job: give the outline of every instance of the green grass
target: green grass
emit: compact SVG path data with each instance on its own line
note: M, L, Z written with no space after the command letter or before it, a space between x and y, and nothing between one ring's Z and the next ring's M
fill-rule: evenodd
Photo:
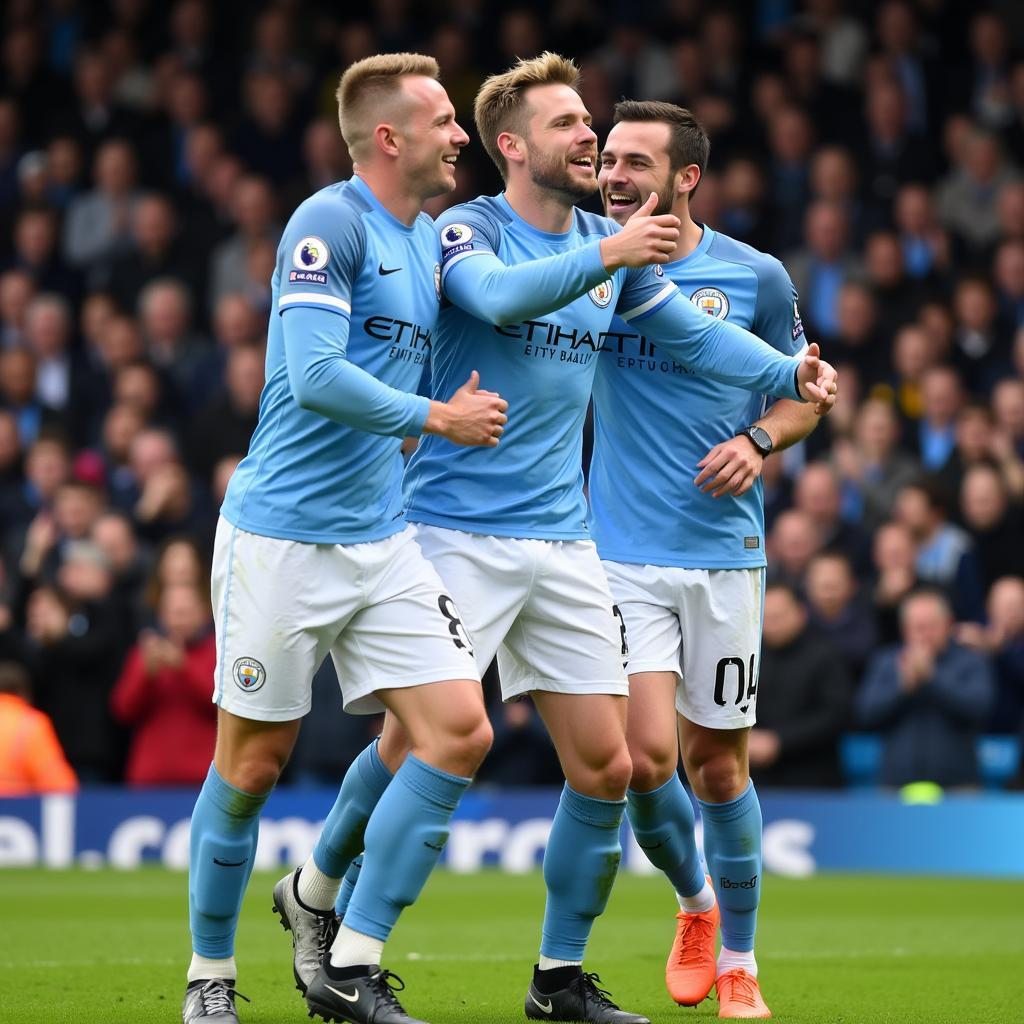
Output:
M802 881L767 879L757 945L762 988L777 1020L799 1024L1008 1024L1024 1019L1024 883L826 876ZM5 1024L142 1024L177 1021L188 949L185 875L154 869L131 872L57 872L10 870L0 872L0 1019ZM543 900L540 876L507 877L492 872L460 877L438 872L417 905L406 912L387 950L385 964L405 978L408 1010L436 1024L523 1021L522 999L536 951ZM674 1007L665 993L661 973L674 926L672 898L661 879L621 876L593 937L586 966L599 972L619 1003L659 1024L698 1024L716 1019L717 1005L710 999L694 1010ZM253 1004L240 1003L243 1024L266 1024L306 1020L305 1006L292 986L289 941L269 908L273 876L255 876L250 887L238 939L239 986Z

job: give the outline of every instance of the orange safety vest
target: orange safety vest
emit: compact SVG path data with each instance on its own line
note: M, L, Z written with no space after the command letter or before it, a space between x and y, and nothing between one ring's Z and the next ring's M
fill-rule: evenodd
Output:
M78 788L78 781L74 771L67 761L49 717L18 696L11 694L0 694L0 796L25 796L39 793L60 792L75 792Z

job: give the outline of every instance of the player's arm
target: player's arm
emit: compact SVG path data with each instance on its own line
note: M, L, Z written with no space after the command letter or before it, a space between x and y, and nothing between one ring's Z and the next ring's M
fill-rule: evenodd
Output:
M507 403L491 392L478 392L479 379L477 373L445 403L390 387L347 359L349 317L310 306L299 306L283 310L284 345L291 393L302 408L354 428L376 434L401 437L430 433L439 434L458 444L495 446L503 431Z
M725 321L710 317L696 309L671 283L666 283L648 268L628 274L629 284L620 299L618 313L628 322L642 325L644 334L694 371L726 384L777 397L811 401L824 408L834 405L836 375L833 368L819 359L817 344L809 346L802 358L784 356L749 332Z
M654 206L650 200L645 208L633 217L624 229L570 251L512 265L505 264L497 255L498 243L494 225L462 208L438 223L442 247L442 286L447 299L477 318L499 326L521 322L561 308L604 281L618 269L666 261L678 235L678 219L671 215L649 216L645 210Z
M781 264L774 260L759 272L758 299L755 310L754 328L757 334L783 353L797 354L805 348L803 326L799 313L795 289ZM749 491L760 474L767 454L748 434L740 434L713 447L698 464L700 472L695 479L696 485L716 498L727 495L739 496ZM817 406L781 398L771 406L764 415L753 423L737 425L741 427L759 427L767 433L771 443L771 452L781 451L799 442L811 433L818 424L821 413Z

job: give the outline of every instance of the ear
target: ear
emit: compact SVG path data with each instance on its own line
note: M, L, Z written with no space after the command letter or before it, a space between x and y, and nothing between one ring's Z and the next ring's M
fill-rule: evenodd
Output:
M677 174L677 179L676 192L678 195L687 194L693 191L700 182L701 174L699 166L695 164L690 164L681 169Z
M397 139L397 132L394 126L388 123L380 123L374 130L374 142L377 150L389 156L396 157L400 155L400 149Z
M521 137L511 132L501 132L496 141L499 151L509 164L525 162L525 148Z

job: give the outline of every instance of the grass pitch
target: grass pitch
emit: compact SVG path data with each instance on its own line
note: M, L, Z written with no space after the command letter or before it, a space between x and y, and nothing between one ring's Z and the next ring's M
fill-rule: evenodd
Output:
M801 881L767 878L760 919L758 953L762 989L777 1020L794 1024L1009 1024L1024 1020L1024 883L984 881L823 876ZM143 1024L178 1021L187 953L186 876L157 869L135 871L0 871L0 1020L5 1024ZM406 1009L434 1024L523 1023L522 1002L539 936L544 891L539 875L510 877L488 872L466 877L437 872L417 905L403 915L384 962L407 982ZM698 1024L718 1019L713 999L692 1010L675 1007L663 989L663 967L674 929L673 899L662 879L622 875L592 939L586 968L599 971L620 1006L649 1015L653 1024ZM238 939L239 987L253 1002L239 1003L242 1024L280 1024L307 1020L305 1005L292 985L289 940L270 910L273 876L255 875L249 889Z

